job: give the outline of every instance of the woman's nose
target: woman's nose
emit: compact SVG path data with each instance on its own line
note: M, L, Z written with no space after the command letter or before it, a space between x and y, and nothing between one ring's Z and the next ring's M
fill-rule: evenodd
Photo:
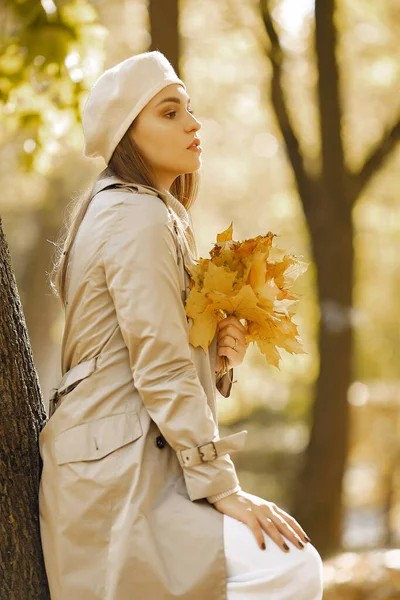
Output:
M201 127L202 125L200 121L192 114L191 116L190 114L190 121L188 127L188 131L198 131Z

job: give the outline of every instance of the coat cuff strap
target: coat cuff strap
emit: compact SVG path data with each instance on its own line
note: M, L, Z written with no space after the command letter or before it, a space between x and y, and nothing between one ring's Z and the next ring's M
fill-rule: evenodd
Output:
M243 449L246 439L248 431L247 430L243 430L202 445L187 449L177 451L176 453L181 467L191 467L202 463L211 461L216 459L218 456Z

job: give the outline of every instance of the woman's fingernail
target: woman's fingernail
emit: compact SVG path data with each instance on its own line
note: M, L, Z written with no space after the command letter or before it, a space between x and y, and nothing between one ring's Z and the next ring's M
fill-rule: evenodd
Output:
M298 539L298 544L300 548L304 548L304 544L299 540Z
M289 546L285 543L284 542L283 547L286 548L284 549L289 551L290 550Z
M262 551L263 550L267 549L266 548L266 546L264 542L261 544Z
M305 539L306 538L308 542L311 542L311 538L310 540L309 536L305 535Z

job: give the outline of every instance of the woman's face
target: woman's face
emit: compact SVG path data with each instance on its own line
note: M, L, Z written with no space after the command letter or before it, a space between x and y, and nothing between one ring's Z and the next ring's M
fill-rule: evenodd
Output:
M193 172L199 169L201 165L201 148L197 146L189 148L197 136L201 123L196 119L191 111L189 97L182 86L178 84L171 84L163 89L144 107L135 120L130 132L133 140L152 167L160 184L169 189L173 182L179 175Z

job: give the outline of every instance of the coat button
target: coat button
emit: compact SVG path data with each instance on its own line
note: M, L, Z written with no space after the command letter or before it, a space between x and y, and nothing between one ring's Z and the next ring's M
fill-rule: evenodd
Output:
M161 435L158 435L156 439L156 443L157 447L161 449L165 447L166 443L166 442L165 438Z

